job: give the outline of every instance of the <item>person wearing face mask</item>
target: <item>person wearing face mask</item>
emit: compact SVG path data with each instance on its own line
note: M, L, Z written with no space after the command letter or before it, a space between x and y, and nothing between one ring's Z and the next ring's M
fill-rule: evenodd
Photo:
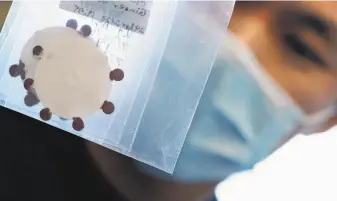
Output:
M335 58L337 47L336 41L337 17L335 10L337 6L336 2L237 2L225 37L219 54L216 60L176 166L174 173L170 175L149 166L122 159L97 147L89 147L92 155L113 184L133 200L158 200L162 201L181 200L195 200L207 195L217 183L233 173L249 169L269 155L288 140L297 134L312 134L322 132L336 124L337 74ZM117 172L122 168L115 167L117 162L123 167L127 167L123 172L131 177L125 176L123 182L118 182Z
M0 141L0 200L65 200L172 201L189 201L202 200L212 194L215 185L233 173L252 168L258 162L262 160L295 135L299 133L311 134L325 131L337 123L335 104L337 100L337 71L335 67L336 61L337 37L335 33L337 21L337 3L333 2L237 2L219 53L217 57L174 171L172 175L160 171L97 145L68 134L44 124L8 111L1 109L0 113L7 122L1 125L3 130ZM179 76L167 61L167 73L158 74L158 79L164 81L168 75ZM157 111L152 111L154 118ZM160 87L160 83L154 87Z

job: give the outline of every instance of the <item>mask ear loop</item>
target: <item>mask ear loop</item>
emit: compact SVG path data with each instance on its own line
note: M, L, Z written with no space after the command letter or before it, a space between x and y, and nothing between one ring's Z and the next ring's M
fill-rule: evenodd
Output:
M317 133L330 118L337 114L337 107L336 105L332 105L322 110L310 115L306 115L303 120L302 123L302 128L300 133L304 134L305 135L309 135Z

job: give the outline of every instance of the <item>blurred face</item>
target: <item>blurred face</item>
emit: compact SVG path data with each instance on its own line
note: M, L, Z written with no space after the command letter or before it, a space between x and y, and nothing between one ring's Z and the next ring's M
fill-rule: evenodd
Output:
M253 50L263 67L288 93L308 114L313 113L337 103L337 34L335 34L337 27L337 2L249 2L245 3L240 2L236 5L228 28L234 33ZM213 189L215 183L182 183L171 181L163 181L159 178L150 177L139 173L137 168L133 165L132 161L113 152L93 144L88 144L90 152L102 170L109 179L121 192L139 201L141 196L147 198L143 200L149 200L148 195L154 196L152 200L163 200L168 197L172 200L197 200ZM337 117L333 117L326 125L326 129L337 123ZM287 139L282 139L280 145L293 136L287 136Z
M289 94L308 114L313 113L337 103L337 36L336 32L337 28L337 2L249 2L237 4L230 22L229 29L233 32L253 50L261 64L265 69ZM327 129L337 123L337 118L333 117L327 124L322 131Z

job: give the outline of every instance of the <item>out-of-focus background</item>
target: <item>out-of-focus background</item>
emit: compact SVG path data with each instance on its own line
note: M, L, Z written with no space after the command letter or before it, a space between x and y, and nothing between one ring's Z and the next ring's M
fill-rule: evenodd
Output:
M296 201L300 200L311 201L336 201L337 199L337 127L325 133L314 136L298 136L292 140L264 161L257 165L254 170L234 175L228 180L220 184L216 190L218 201L250 201L254 200L263 201Z

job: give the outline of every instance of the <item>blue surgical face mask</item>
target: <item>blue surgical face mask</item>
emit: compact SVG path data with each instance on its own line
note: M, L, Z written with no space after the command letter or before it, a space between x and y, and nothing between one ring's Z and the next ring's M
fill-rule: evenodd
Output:
M176 165L174 175L169 175L150 167L141 168L150 173L169 179L197 182L222 180L232 173L251 168L257 163L272 153L277 147L279 140L297 131L312 132L328 120L335 112L335 107L330 107L314 115L307 115L276 82L262 69L251 50L232 34L228 33L222 46L222 50L215 63L210 77L199 105L186 140Z

